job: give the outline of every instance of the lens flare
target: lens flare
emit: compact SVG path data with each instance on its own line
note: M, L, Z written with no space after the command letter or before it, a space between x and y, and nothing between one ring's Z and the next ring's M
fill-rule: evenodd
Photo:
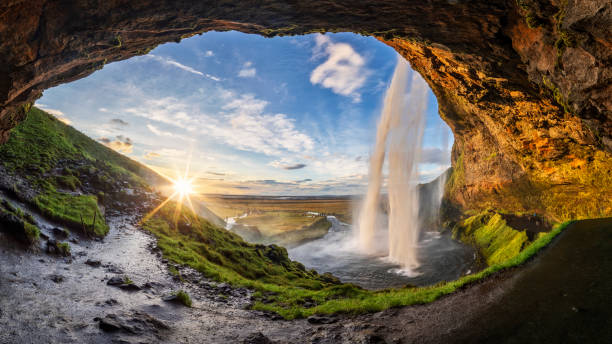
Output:
M174 200L176 204L173 219L176 224L181 213L181 210L184 203L187 205L194 215L198 215L197 214L190 196L199 193L198 186L193 183L199 178L193 176L189 179L189 171L191 156L190 156L186 163L185 171L183 176L180 176L180 172L176 171L177 178L173 178L164 175L158 171L158 173L167 179L171 184L171 192L168 192L169 196L159 205L145 216L141 221L141 224L147 221L170 201Z
M179 193L182 196L186 196L194 193L193 185L191 180L189 180L182 178L180 178L174 181L173 182L175 191Z

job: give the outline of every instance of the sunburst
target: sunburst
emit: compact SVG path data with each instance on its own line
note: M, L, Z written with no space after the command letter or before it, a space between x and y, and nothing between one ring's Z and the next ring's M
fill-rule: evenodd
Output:
M176 178L169 177L158 171L158 173L168 180L171 184L170 189L171 187L170 195L154 209L142 218L141 223L146 222L169 202L173 200L177 201L173 217L173 221L176 225L184 203L187 205L194 215L197 215L190 196L199 193L199 186L195 184L198 176L190 176L190 170L191 154L186 163L184 174L181 175L176 169L175 172ZM197 216L193 217L197 220Z

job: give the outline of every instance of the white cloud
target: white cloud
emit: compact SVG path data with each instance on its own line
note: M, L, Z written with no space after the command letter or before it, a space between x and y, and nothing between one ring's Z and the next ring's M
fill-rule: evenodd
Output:
M163 131L159 129L155 126L150 124L146 124L147 128L156 135L159 136L165 136L170 137L175 136L173 133L165 131Z
M211 57L215 55L214 54L213 51L209 50L208 49L205 53L206 58L207 57Z
M170 58L158 56L157 55L150 54L145 56L153 59L164 64L176 67L187 72L201 76L205 75L201 72L193 68L180 63Z
M361 102L361 95L359 90L364 84L370 71L365 68L365 59L353 49L352 46L346 43L333 43L329 37L324 35L317 35L315 39L316 45L313 52L315 57L326 56L327 60L315 68L311 73L310 80L313 85L320 84L322 87L331 89L334 93L353 98L353 102Z
M252 63L253 62L249 61L245 63L244 62L243 68L239 71L238 76L241 77L254 77L256 74L256 70L253 66L252 68Z
M306 153L312 150L315 144L314 140L304 132L296 128L295 121L285 114L269 114L264 111L269 102L257 98L250 94L236 96L234 92L220 89L218 93L225 96L220 98L223 105L214 116L201 112L197 98L186 98L180 99L172 97L154 98L140 92L131 96L139 99L137 106L126 108L124 112L163 124L162 129L157 124L147 124L148 130L157 135L161 136L185 138L172 127L188 131L194 140L198 134L221 141L234 148L241 150L265 154L271 156L281 156L288 153Z
M110 139L106 137L102 137L97 140L102 143L108 147L122 153L128 154L132 153L133 149L133 141L129 137L125 137L121 135L117 135L115 140Z
M52 115L58 120L62 122L67 125L69 125L73 122L65 116L65 115L61 110L49 108L44 104L36 103L35 106L48 113Z

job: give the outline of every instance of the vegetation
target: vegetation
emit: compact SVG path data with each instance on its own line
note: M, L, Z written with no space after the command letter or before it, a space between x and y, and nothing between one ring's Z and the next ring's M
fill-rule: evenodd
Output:
M352 213L352 200L348 197L339 198L303 199L280 199L249 197L237 198L236 197L228 198L217 196L208 196L204 199L208 208L216 214L223 218L240 216L246 213L253 214L279 213L283 216L290 217L295 217L296 219L289 219L291 222L295 220L299 222L297 227L293 226L291 228L296 229L314 222L312 216L305 216L307 211L324 215L332 215L345 222L350 222ZM304 220L297 219L303 216ZM245 224L253 225L250 222ZM244 221L249 221L247 217Z
M177 292L173 294L177 296L177 300L182 304L187 307L191 307L192 305L192 301L188 293L182 290L180 290Z
M63 256L67 256L66 257L71 255L71 248L69 244L65 242L60 242L62 243L57 243L57 245L58 253Z
M472 216L464 220L453 229L453 237L461 240L474 246L485 260L488 266L499 264L517 255L529 240L525 231L520 231L509 226L499 213L485 211L477 215Z
M0 164L10 173L23 179L24 183L14 187L10 191L37 208L46 216L62 223L71 229L82 230L96 236L103 236L109 231L98 205L100 201L95 194L111 189L114 182L118 180L125 181L132 187L145 187L146 183L140 175L147 175L145 167L109 149L33 106L27 114L27 118L12 131L8 142L0 146ZM83 188L83 181L88 181L92 186L89 190Z
M19 209L6 200L2 200L0 203L0 229L11 234L19 240L30 245L39 241L40 231L36 225L33 218L29 214L25 214Z
M109 228L99 210L96 196L90 195L72 195L55 191L51 188L40 194L34 199L34 203L41 212L46 216L52 219L63 223L72 228L78 228L87 233L97 236L105 236L108 232Z
M173 223L175 205L169 203L157 214L144 223L143 227L153 233L158 239L158 245L167 258L175 263L190 266L210 278L235 285L255 289L253 309L275 312L288 319L310 316L314 314L351 313L355 314L382 310L387 308L431 302L464 286L475 282L496 272L516 266L524 262L549 243L569 222L557 227L550 232L541 235L531 243L527 244L520 253L512 249L504 248L503 254L497 253L490 267L476 274L465 276L456 281L420 288L407 287L390 289L379 291L369 291L351 284L341 284L330 275L319 275L314 271L306 271L302 264L288 260L286 249L273 245L268 246L248 244L232 233L214 227L204 220L191 215L187 212L181 211L177 221ZM314 302L314 307L304 308L306 301ZM500 227L500 220L495 220L491 223ZM486 237L487 233L483 232L480 238Z

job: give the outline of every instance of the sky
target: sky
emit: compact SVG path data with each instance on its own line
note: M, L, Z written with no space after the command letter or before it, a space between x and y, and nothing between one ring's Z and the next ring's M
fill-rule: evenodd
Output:
M173 178L177 171L184 171L189 160L190 177L196 178L199 193L278 195L353 195L363 193L367 184L368 158L372 150L385 91L389 84L398 56L394 50L373 38L347 33L267 38L235 32L210 32L174 43L162 44L146 55L108 64L102 69L85 78L46 90L36 105L102 143ZM420 182L429 181L443 172L450 164L451 132L438 115L436 99L430 90L419 175Z

